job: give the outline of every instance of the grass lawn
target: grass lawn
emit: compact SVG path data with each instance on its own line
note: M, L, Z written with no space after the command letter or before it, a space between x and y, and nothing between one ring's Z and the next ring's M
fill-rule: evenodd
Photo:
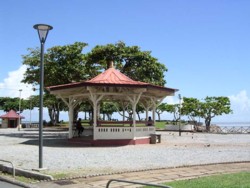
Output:
M159 129L165 129L166 121L162 121L160 122L156 122L156 123L155 127ZM89 121L87 120L83 120L82 123L83 126L89 126ZM67 127L68 126L68 122L64 122L59 124L58 125L62 127ZM145 124L137 124L137 126L145 126ZM125 126L130 126L130 124L125 124ZM117 125L115 126L119 126L119 125ZM120 125L120 127L121 126L123 125Z
M169 186L171 186L173 188L250 188L250 172L240 172L242 173L225 174L221 175L217 175L206 177L198 178L189 180L185 180L170 182L163 184Z
M162 122L156 122L156 123L155 127L159 129L165 129L166 123L165 121L160 121Z

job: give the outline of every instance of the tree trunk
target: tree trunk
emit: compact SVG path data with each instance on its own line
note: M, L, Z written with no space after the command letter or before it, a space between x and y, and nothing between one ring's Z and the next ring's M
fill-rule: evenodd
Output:
M106 115L108 120L110 121L111 119L111 115L107 113Z
M137 112L138 119L140 122L141 117L140 119L140 114L141 113Z
M161 120L160 115L161 114L156 112L158 116L158 120L160 121Z
M51 124L54 126L59 122L59 118L60 110L55 108L48 108L48 111L50 119Z
M84 111L84 120L87 120L86 111Z
M206 131L209 132L210 132L210 128L211 118L207 118L205 119Z
M55 121L56 125L60 120L59 121L60 114L60 110L57 109L55 113L55 114L56 123Z
M79 107L75 107L77 108L74 108L73 117L73 122L76 122L78 118Z
M48 108L48 111L50 119L51 124L54 124L53 108L52 110L52 108Z

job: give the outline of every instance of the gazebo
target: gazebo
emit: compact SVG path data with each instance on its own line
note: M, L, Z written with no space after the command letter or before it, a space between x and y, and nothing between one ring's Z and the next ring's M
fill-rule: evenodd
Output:
M18 121L25 118L24 117L18 114L13 110L10 110L9 112L5 114L0 116L1 119L2 117L2 128L16 128L21 122Z
M155 126L145 126L146 122L136 121L136 108L139 103L145 108L146 116L146 120L148 119L150 110L152 113L152 120L155 125L155 112L157 107L166 96L172 96L179 90L170 88L158 86L143 82L133 80L111 66L112 67L88 81L76 82L61 85L51 86L47 88L51 94L53 94L62 99L67 105L69 109L69 129L68 138L73 139L73 116L74 108L80 103L84 101L89 101L93 108L93 124L92 128L93 140L92 145L108 144L113 145L140 144L149 143L150 135L155 133ZM123 115L125 112L125 108L129 105L131 105L133 114L132 115L132 120L126 122L124 116L122 121L101 121L98 119L100 112L100 104L105 101L114 101L119 103L123 108Z

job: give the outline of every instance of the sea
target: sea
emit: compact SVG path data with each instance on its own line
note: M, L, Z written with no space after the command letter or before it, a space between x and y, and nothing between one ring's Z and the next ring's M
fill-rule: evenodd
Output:
M219 128L221 129L217 129L216 132L219 133L233 133L231 134L240 133L244 133L249 134L250 132L250 122L215 122L211 124L214 125L221 127Z
M250 127L250 122L213 122L210 124L216 125L222 127Z

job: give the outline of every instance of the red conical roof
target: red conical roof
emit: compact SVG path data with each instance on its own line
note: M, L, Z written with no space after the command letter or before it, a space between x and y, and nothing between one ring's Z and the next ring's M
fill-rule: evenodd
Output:
M90 80L86 81L88 83L100 83L111 84L115 84L138 85L146 85L148 84L143 82L137 81L135 81L131 79L125 75L123 74L119 71L113 68L110 68L108 69L102 73L98 75Z
M17 114L14 110L10 110L9 112L5 114L0 116L0 118L5 118L12 119L10 118L16 119L20 118L19 117L23 119L24 117Z

